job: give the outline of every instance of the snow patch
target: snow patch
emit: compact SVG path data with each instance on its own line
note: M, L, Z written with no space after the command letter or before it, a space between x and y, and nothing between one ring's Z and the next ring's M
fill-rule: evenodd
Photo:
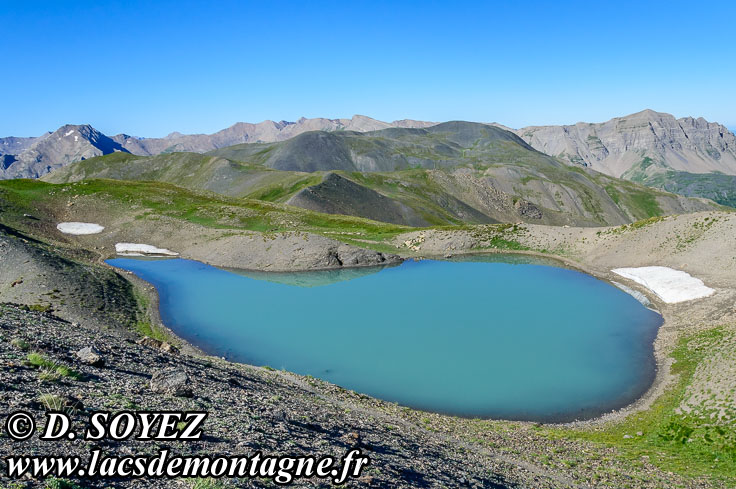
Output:
M97 234L104 230L104 227L95 223L73 222L62 222L57 224L57 229L64 234L81 235Z
M179 254L168 249L158 248L148 244L132 243L117 243L115 246L117 254L125 256L161 255L170 256L178 256Z
M74 130L72 130L68 131L68 132L64 134L64 137L66 137L74 133Z
M617 287L633 297L646 307L652 306L650 300L642 293L615 281L611 282Z
M715 290L704 285L703 281L685 272L662 266L651 266L647 267L613 269L612 272L638 283L650 290L667 303L677 303L705 297L712 295Z

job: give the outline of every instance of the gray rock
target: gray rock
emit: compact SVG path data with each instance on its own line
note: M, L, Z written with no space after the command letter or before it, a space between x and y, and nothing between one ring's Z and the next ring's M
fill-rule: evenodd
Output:
M89 365L96 366L103 366L105 362L103 357L101 353L92 346L88 346L83 348L76 352L76 356L80 361Z
M12 162L7 157L0 171L0 178L37 178L54 169L59 168L73 162L118 151L127 152L120 144L88 125L66 125L59 128L53 133L34 139L32 143L25 145L21 152L13 156Z
M154 373L151 379L150 384L151 390L156 393L184 397L192 397L192 391L190 386L189 377L184 370L175 368L168 368Z
M736 136L721 124L709 122L702 118L684 117L676 120L673 115L645 110L638 113L612 119L603 123L581 123L565 126L533 126L520 129L515 132L535 149L549 155L556 156L572 164L581 164L612 176L626 178L625 172L642 160L644 156L649 157L654 165L660 165L677 170L698 173L717 171L729 174L736 174Z

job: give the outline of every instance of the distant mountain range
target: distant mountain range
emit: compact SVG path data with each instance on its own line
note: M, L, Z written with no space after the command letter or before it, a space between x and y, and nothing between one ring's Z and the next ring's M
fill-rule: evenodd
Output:
M65 125L51 133L47 133L37 138L24 138L14 137L0 138L0 178L36 178L72 162L118 151L139 155L151 155L175 152L193 152L202 153L242 143L283 141L308 131L371 131L393 127L407 128L428 127L436 123L410 120L400 120L389 123L356 114L350 119L302 118L295 122L279 121L266 121L256 124L241 122L221 131L207 135L203 134L185 135L174 132L163 138L142 138L121 134L109 137L88 125Z
M379 140L359 138L355 135L394 128L407 129L426 129L438 125L433 122L406 120L383 122L364 116L357 115L349 119L302 118L295 122L238 123L217 133L188 135L173 133L163 138L141 138L121 134L109 137L88 125L67 125L37 138L8 137L0 139L0 178L36 178L73 162L115 152L146 156L177 152L207 153L278 169L304 171L331 170L384 171L413 166L453 166L457 160L456 147L432 147L432 155L428 160L420 153L427 150L425 140L418 145L419 151L413 151L408 132L398 144L404 149L393 153L385 151L384 144L397 145L390 132L384 132ZM533 148L570 165L587 167L610 176L619 177L688 196L706 197L723 204L736 206L736 136L723 125L689 117L677 119L669 114L647 110L601 123L582 123L560 126L532 126L515 130L496 124L492 126L516 134ZM276 142L286 142L285 146L267 146ZM465 141L463 152L474 146ZM445 154L446 160L438 160L436 156Z
M389 128L367 132L345 131L311 131L280 142L242 144L215 150L204 155L188 152L141 156L120 152L71 164L42 178L47 182L60 183L104 178L131 181L159 181L195 190L204 190L234 197L255 199L287 204L325 213L349 215L412 226L523 221L556 225L618 225L654 216L713 209L716 205L709 201L682 197L632 183L578 166L573 166L535 150L512 132L491 125L467 122L447 122L423 128Z

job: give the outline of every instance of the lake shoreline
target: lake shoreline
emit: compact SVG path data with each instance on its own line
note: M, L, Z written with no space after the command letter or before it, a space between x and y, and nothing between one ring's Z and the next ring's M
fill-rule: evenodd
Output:
M620 421L632 414L649 408L652 404L676 378L668 372L672 364L672 359L665 353L675 346L671 337L661 333L669 324L667 316L663 311L666 306L656 294L637 283L628 280L632 285L626 284L631 288L645 295L651 302L650 308L661 316L663 320L657 331L653 346L653 351L655 363L655 373L653 381L647 390L633 401L620 408L587 419L558 423L544 423L553 426L575 428L597 426L610 422ZM458 250L455 256L476 256L500 254L516 254L522 256L529 256L542 258L556 262L564 267L584 273L615 286L614 281L615 275L611 273L601 273L593 268L565 257L526 250ZM425 255L421 258L440 260L446 260L446 256L438 255ZM500 421L515 421L504 419L496 419Z
M618 408L586 418L567 421L533 421L520 419L497 417L484 417L480 419L523 423L532 425L540 423L550 426L569 427L578 427L595 426L607 422L620 420L635 412L648 408L664 390L672 379L672 375L664 375L669 369L670 362L660 353L663 349L656 347L661 335L661 331L667 325L666 317L659 311L659 298L646 288L640 287L645 295L651 300L654 311L662 317L662 323L657 329L657 333L652 346L654 361L654 369L652 382L642 394ZM580 272L615 286L611 276L601 274L584 265L564 257L531 251L499 250L461 250L451 257L438 255L402 256L402 260L464 261L462 257L503 255L539 258L553 266ZM149 312L160 327L184 349L193 354L221 359L244 365L258 366L243 362L228 360L223 357L207 353L198 346L179 335L163 322L159 309L160 303L159 293L155 286L131 272L103 261L104 265L111 267L132 281L136 282L139 289L146 294L150 302ZM228 269L220 267L215 267L228 271L258 272L264 275L295 274L306 274L316 271L325 271L325 269L268 272L257 270ZM419 409L407 406L407 408L422 412L462 419L472 419L473 417ZM355 267L358 268L386 268L380 265L373 267ZM391 402L379 398L380 402Z

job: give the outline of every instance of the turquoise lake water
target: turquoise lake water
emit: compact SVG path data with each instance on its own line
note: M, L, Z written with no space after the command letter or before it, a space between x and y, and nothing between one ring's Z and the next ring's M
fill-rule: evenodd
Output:
M369 395L420 409L463 416L545 421L563 421L588 418L625 405L641 395L650 386L656 372L652 345L662 318L616 287L583 273L516 256L495 256L463 261L410 261L396 267L284 274L230 271L183 259L149 260L118 258L107 263L131 271L158 288L162 321L179 335L209 353L230 360L308 374Z

